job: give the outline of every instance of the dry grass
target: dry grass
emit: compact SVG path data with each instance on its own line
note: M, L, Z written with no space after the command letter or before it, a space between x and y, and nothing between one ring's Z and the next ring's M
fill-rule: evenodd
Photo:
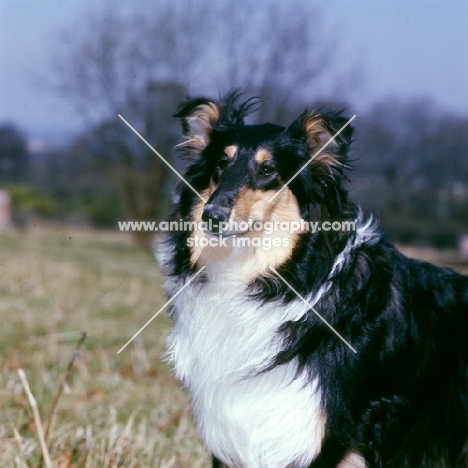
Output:
M424 247L406 246L397 246L403 254L411 258L419 259L443 266L448 266L464 274L468 274L468 262L463 262L460 257L460 252L454 249L437 249Z
M38 467L43 463L42 452L33 413L17 372L19 368L23 368L38 406L43 425L47 424L55 397L82 331L86 331L89 336L82 346L59 401L48 439L48 449L54 467L63 468L168 467L209 467L209 458L198 439L190 419L188 403L179 386L160 357L171 325L162 314L142 333L141 338L118 355L117 351L139 327L158 310L165 300L161 285L163 280L152 254L131 247L126 237L120 235L62 229L31 228L29 232L8 232L0 235L0 438L0 467Z
M23 369L37 404L46 435L54 400L83 330L89 335L76 358L59 400L48 438L47 449L55 468L111 468L124 467L193 468L210 466L209 458L197 437L190 419L188 402L168 368L160 359L170 324L163 314L152 323L135 342L117 356L116 351L161 307L165 300L161 285L163 280L152 254L132 247L124 235L61 229L48 229L35 227L23 232L0 233L0 467L35 468L45 464L33 412L18 375L18 368ZM431 251L431 260L437 260L437 251ZM420 257L420 251L408 252Z

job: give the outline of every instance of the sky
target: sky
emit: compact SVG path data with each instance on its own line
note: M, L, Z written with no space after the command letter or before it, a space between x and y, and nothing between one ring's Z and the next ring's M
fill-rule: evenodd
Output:
M363 84L351 93L349 99L357 111L363 111L373 103L383 99L430 99L446 111L468 116L468 0L307 0L322 11L327 32L338 37L339 49L334 65L339 70L341 65L354 60L364 77ZM71 103L52 92L42 79L50 75L51 50L58 39L58 31L66 26L73 27L74 20L98 3L94 0L0 0L0 123L13 122L30 138L46 140L58 139L77 134L85 124L75 111ZM147 9L156 6L158 0L147 0L143 3Z

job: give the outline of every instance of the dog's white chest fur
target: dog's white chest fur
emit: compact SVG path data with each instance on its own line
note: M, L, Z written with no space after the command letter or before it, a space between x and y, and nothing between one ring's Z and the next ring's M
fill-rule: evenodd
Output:
M320 387L317 378L312 383L302 374L297 378L295 361L259 375L253 375L264 367L281 348L282 344L277 334L278 327L287 320L296 320L304 314L306 307L299 301L286 307L275 303L261 306L245 297L245 285L240 279L228 274L210 274L208 284L189 287L175 299L175 327L169 339L168 355L174 364L177 377L183 382L191 398L195 422L207 448L228 466L239 468L284 468L293 464L308 465L320 451L325 421L320 408Z

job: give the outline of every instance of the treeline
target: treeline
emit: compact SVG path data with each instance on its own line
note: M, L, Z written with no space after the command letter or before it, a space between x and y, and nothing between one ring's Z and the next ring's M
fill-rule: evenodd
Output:
M391 239L403 243L416 243L441 247L456 246L460 235L468 232L468 119L447 114L428 102L399 103L383 102L376 105L365 115L361 115L355 120L356 132L352 154L354 170L349 174L353 197L365 207L378 214ZM15 220L21 224L36 216L71 223L87 223L100 228L116 228L118 220L128 219L141 220L164 219L174 186L178 181L164 164L119 118L111 122L97 126L65 147L29 151L26 139L19 130L10 125L0 127L0 186L10 190L13 197ZM147 97L151 104L139 130L176 169L183 171L183 162L174 158L172 149L179 139L178 123L170 117L177 101L183 98L185 90L180 86L167 84L152 87ZM287 120L292 120L300 109L269 109L272 114L280 114ZM143 245L149 240L143 236L137 241Z
M357 132L354 152L356 171L353 175L354 196L364 205L380 214L382 223L390 238L405 244L416 243L441 247L453 247L457 245L460 235L468 233L468 119L449 114L426 101L408 103L387 101L374 106L369 113L356 121Z
M16 218L20 224L33 214L69 222L87 222L99 227L115 227L117 219L154 220L163 218L176 180L171 171L116 115L121 114L177 169L183 170L182 162L173 159L172 148L179 138L178 123L170 117L177 104L188 95L223 92L240 87L249 95L261 96L265 102L253 119L287 125L309 105L346 108L346 100L363 80L362 67L356 67L351 57L343 64L337 31L327 31L321 12L309 2L298 0L287 2L265 1L259 9L252 0L229 0L215 4L209 1L161 0L149 10L145 2L95 5L90 12L66 28L51 53L50 89L73 106L88 125L88 130L67 147L29 151L24 136L15 128L4 126L0 139L0 185L12 190ZM355 171L351 176L355 196L363 205L379 211L385 227L394 240L454 246L460 233L467 232L468 119L447 114L428 102L381 102L355 120L357 131L354 149ZM135 241L147 246L152 240L146 233L135 233ZM331 95L334 102L318 102L322 97Z

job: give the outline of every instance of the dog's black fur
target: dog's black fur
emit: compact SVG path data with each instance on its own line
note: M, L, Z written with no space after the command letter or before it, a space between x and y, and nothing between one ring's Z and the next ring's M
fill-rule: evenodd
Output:
M386 241L381 232L374 232L368 241L362 242L349 252L342 267L331 278L331 287L315 308L357 351L356 355L310 312L300 320L285 322L278 331L283 343L281 351L271 355L269 366L258 372L267 372L276 366L296 360L300 368L319 378L326 418L326 430L319 453L308 468L336 468L349 452L361 454L368 468L468 468L468 278L446 268L407 258ZM346 121L340 114L307 111L287 128L270 124L244 125L244 117L258 104L252 100L241 103L238 93L231 93L219 101L201 98L182 103L176 111L188 139L182 150L190 162L185 177L197 191L204 192L212 182L216 187L205 208L204 218L218 220L229 215L242 187L266 191L277 191ZM302 218L312 221L353 220L359 217L359 210L349 199L344 183L348 149L353 133L349 125L337 138L337 143L326 151L326 157L317 157L290 185ZM275 268L301 295L307 297L326 282L336 259L357 233L323 231L301 233L289 258ZM277 276L265 272L252 278L245 291L248 300L279 307L298 298ZM202 266L192 260L187 240L191 232L170 232L166 242L172 255L164 262L167 274L183 283ZM199 200L189 187L181 183L172 219L189 219ZM252 166L252 154L258 147L267 148L273 158L273 172L267 169L263 175ZM241 148L234 162L225 160L221 149L234 144ZM213 115L202 116L201 129L190 128L198 116L212 104L217 110ZM320 135L308 124L313 117L320 119ZM189 141L194 132L205 132L205 141ZM214 457L213 468L224 466Z

